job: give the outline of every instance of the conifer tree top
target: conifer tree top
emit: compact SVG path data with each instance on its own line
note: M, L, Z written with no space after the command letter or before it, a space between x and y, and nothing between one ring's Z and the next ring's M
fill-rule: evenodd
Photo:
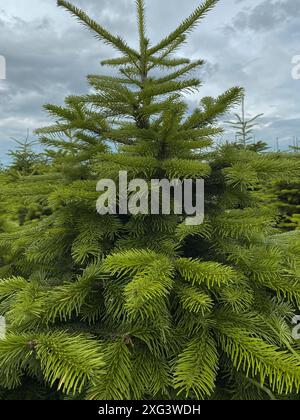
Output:
M172 51L185 41L185 36L194 29L199 21L204 18L207 13L217 4L219 0L207 0L196 8L194 12L187 18L183 20L179 26L167 36L161 40L158 44L151 46L149 40L146 36L145 23L145 4L144 0L136 0L136 4L138 21L138 26L140 45L139 52L131 47L119 36L114 35L89 17L80 9L69 2L64 0L58 0L57 5L65 8L71 13L83 24L95 33L95 36L99 39L112 46L122 54L122 57L118 63L116 60L115 64L125 63L127 60L134 59L140 59L144 56L155 58L154 55L160 52L168 55L166 49L172 48Z

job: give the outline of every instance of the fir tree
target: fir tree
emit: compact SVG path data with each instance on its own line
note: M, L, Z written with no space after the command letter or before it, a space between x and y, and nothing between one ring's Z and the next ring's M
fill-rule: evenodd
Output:
M255 143L247 146L251 150L259 153L260 152L264 152L268 151L269 147L267 143L263 141L259 141Z
M27 130L27 135L24 141L12 138L17 145L17 147L9 152L11 162L6 172L8 177L9 183L1 192L2 198L10 209L12 214L17 213L18 217L18 223L22 225L31 220L40 218L43 214L49 211L45 208L42 201L38 198L35 200L28 197L24 200L25 196L23 192L24 188L34 191L35 184L41 179L37 177L43 175L49 168L49 159L41 152L36 152L33 147L37 145L37 141L30 141L29 136L29 130Z
M287 180L279 180L278 182L274 182L270 190L272 194L272 205L277 208L280 214L280 217L278 225L282 230L289 231L295 229L300 229L300 170L298 170L293 177L291 177ZM299 168L300 160L300 155L297 153L284 154L288 155L291 163L295 163Z
M17 147L9 152L9 156L11 157L12 161L10 165L10 171L16 170L15 171L22 175L28 175L34 173L37 169L39 163L40 165L43 161L43 157L42 154L35 152L32 148L38 143L35 141L29 141L29 130L27 130L27 135L24 141L13 138L12 139L17 145Z
M255 116L250 119L246 119L245 110L245 94L242 97L242 111L241 115L235 113L236 120L227 122L230 126L236 130L236 134L237 144L241 144L245 149L251 140L253 140L253 135L252 137L253 129L257 125L256 120L265 114L259 114ZM258 142L257 146L260 147L262 142ZM251 145L254 147L256 145Z
M120 55L102 63L119 70L116 76L89 75L88 80L94 91L86 96L67 98L65 107L45 106L57 123L39 131L53 158L53 170L46 181L39 186L52 211L51 215L19 229L17 235L2 235L1 243L9 246L18 258L18 275L0 281L1 314L6 316L9 328L6 339L0 342L0 385L8 390L18 388L25 375L36 378L68 397L84 399L199 398L275 398L277 394L297 392L300 386L300 351L291 338L289 322L300 302L299 255L298 236L293 235L291 247L289 236L274 235L274 213L264 206L251 191L257 184L286 171L286 161L227 145L210 154L205 151L221 131L216 125L217 119L242 100L242 88L232 88L216 98L205 97L198 107L189 113L182 93L200 88L200 80L187 76L202 65L203 61L191 62L174 54L185 41L188 34L218 1L206 0L172 32L156 45L151 45L146 33L144 1L136 0L140 48L136 51L121 38L112 34L70 3L60 0L58 4L69 11L102 41L116 49ZM154 178L206 178L206 222L199 226L186 226L184 216L143 215L131 216L111 215L101 216L96 213L96 182L103 178L117 179L120 170L126 170L130 179L138 177L149 181ZM52 180L49 190L44 186Z

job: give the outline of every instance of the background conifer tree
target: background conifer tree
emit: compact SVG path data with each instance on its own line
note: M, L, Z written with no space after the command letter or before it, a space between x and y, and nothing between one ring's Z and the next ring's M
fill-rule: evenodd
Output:
M272 205L276 207L280 214L278 225L282 230L289 231L295 229L300 229L300 169L297 170L293 176L285 180L279 180L278 182L274 182L270 189L272 202ZM288 154L291 164L296 164L300 168L300 154L296 152ZM282 155L287 156L287 153Z
M246 119L245 106L245 94L242 97L242 106L241 115L236 113L235 115L236 119L235 121L229 121L227 122L232 128L236 130L235 134L236 136L236 142L246 148L253 139L253 130L256 125L257 127L257 119L265 114L259 114L249 119ZM250 146L254 147L254 151L257 147L259 148L263 145L261 141L257 143L256 147L255 149L255 144Z
M284 172L290 174L296 169L285 160L228 145L208 154L207 149L222 130L216 126L217 119L242 100L242 88L232 88L216 98L204 97L196 109L189 112L182 93L199 89L200 81L188 75L202 65L203 61L191 62L174 54L203 17L216 5L217 0L206 0L172 32L157 44L152 45L146 35L144 0L136 0L140 49L131 48L121 37L113 35L72 4L59 0L58 4L70 12L99 39L117 50L120 56L102 62L118 71L115 76L89 75L88 80L94 91L84 96L67 98L65 107L47 105L46 109L55 119L55 124L38 131L53 160L52 169L38 187L51 209L50 215L19 229L17 235L3 234L1 240L18 258L18 274L0 281L0 313L6 316L9 328L6 339L0 342L0 385L7 390L21 386L24 376L36 378L69 398L91 399L194 398L275 398L277 394L297 392L300 386L300 352L291 337L289 322L300 301L299 254L298 236L292 235L293 247L289 235L280 235L273 229L274 215L252 192L258 184ZM198 227L185 225L185 215L109 215L101 216L96 213L96 182L102 178L117 179L120 170L127 170L129 179L140 177L149 182L152 178L206 178L206 222Z
M33 146L38 142L34 141L30 141L29 136L29 131L28 129L26 138L24 140L20 140L13 138L12 139L17 145L17 147L9 152L9 156L11 157L12 161L10 165L10 171L14 170L22 175L26 175L34 173L37 169L37 165L42 162L42 155L38 153L33 150Z

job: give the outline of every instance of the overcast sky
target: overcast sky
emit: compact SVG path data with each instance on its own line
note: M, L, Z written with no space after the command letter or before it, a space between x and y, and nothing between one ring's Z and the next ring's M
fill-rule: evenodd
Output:
M203 58L207 63L198 76L205 82L199 93L190 98L191 105L196 105L201 96L216 96L233 85L245 86L247 92L246 105L248 116L264 113L256 132L256 138L266 140L273 148L277 136L283 148L292 143L293 136L300 136L300 81L292 78L292 57L300 54L300 0L220 0L219 4L193 33L180 53L192 59ZM102 59L111 57L114 52L108 47L99 42L62 8L57 8L55 0L0 0L0 54L7 59L7 79L0 81L0 161L7 161L6 152L15 145L9 137L25 138L27 128L31 131L48 123L48 119L41 106L47 102L61 104L66 95L87 92L86 74L104 72L99 63ZM135 0L73 0L73 3L81 7L107 28L127 39L132 45L136 45ZM154 42L171 30L199 4L199 0L146 0L148 16L148 34ZM224 139L233 137L229 132Z

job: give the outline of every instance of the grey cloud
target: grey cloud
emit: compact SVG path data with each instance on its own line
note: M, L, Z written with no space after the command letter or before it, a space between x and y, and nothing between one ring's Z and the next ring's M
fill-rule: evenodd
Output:
M259 31L275 30L289 22L300 17L300 0L281 0L277 1L265 0L251 10L247 9L238 13L233 23L235 28L239 30L250 29L250 30Z
M298 94L300 82L291 79L291 56L300 54L299 35L299 21L300 0L221 0L216 10L210 13L178 54L194 58L206 59L206 64L197 75L205 82L199 93L187 99L194 107L202 96L214 96L234 85L246 86L247 91L247 109L250 116L264 111L265 115L257 134L273 144L277 135L284 140L300 133L300 115ZM56 8L56 0L26 0L28 13L18 11L19 0L10 0L0 18L0 53L7 58L7 81L0 81L0 161L6 160L5 153L14 144L8 139L12 136L23 138L28 127L31 131L49 121L42 109L43 104L49 102L61 104L67 94L79 94L87 91L86 74L111 71L99 66L100 60L119 54L109 47L98 41L62 8ZM73 0L75 4L87 11L93 18L115 33L129 40L130 45L136 46L135 0ZM154 43L171 30L199 4L199 0L173 0L169 2L158 0L146 0L148 20L147 25L148 34Z

